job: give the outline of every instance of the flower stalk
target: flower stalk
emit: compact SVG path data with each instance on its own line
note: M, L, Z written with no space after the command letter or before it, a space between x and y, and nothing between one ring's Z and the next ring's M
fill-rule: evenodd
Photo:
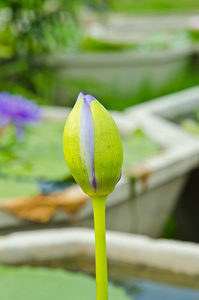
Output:
M95 238L95 259L96 281L96 296L97 300L108 300L108 284L107 265L106 244L106 232L105 211L106 197L94 197L90 200L92 200L94 216Z

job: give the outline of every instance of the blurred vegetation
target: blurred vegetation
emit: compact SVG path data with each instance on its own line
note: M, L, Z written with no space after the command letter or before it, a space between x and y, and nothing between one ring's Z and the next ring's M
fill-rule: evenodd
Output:
M199 30L189 30L189 34L192 40L193 40L198 42L199 40Z
M103 51L116 51L131 50L135 49L137 45L129 44L112 43L108 41L103 41L97 40L91 37L86 37L83 41L82 48L83 50L88 51L92 51L96 52Z
M197 0L183 0L185 1L177 0L176 1L170 0L142 0L138 1L134 0L126 0L120 1L108 0L103 2L103 6L107 5L106 6L113 11L120 12L135 13L144 12L148 13L153 12L175 11L184 11L186 14L187 10L198 10L199 12L199 1ZM99 5L102 6L101 1L98 1Z
M199 135L199 108L197 108L193 113L186 116L182 116L177 119L177 124L179 124L182 128L191 133L197 135Z
M182 240L183 240L182 236L181 236L178 224L176 219L174 215L171 215L167 220L161 233L159 238L167 239Z
M78 79L69 81L64 79L60 76L59 83L62 79L62 87L65 87L65 93L67 97L69 103L74 104L75 99L74 95L78 95L79 91L84 91L85 94L89 93L94 95L107 109L112 110L116 110L123 111L125 108L145 102L155 98L159 97L189 88L194 86L199 85L199 74L197 65L190 65L186 71L174 76L170 78L165 86L161 88L154 86L149 78L144 79L136 89L131 87L122 90L120 86L116 82L108 85L103 84L95 81ZM65 103L57 102L58 105L63 105Z
M143 131L142 129L136 129L128 138L124 138L122 141L124 154L123 167L130 167L140 163L149 158L153 156L154 156L161 151L161 147L155 142L148 137ZM123 173L125 174L125 170Z
M36 182L32 181L31 182L27 181L23 181L10 178L0 177L0 201L7 199L10 199L15 197L26 196L34 196L39 194L40 192L40 190Z
M7 128L6 134L1 137L0 152L1 150L0 163L0 175L20 177L42 179L56 181L61 181L72 177L65 163L63 153L62 145L60 142L63 133L64 121L52 122L46 122L27 128L26 129L26 138L17 142L13 137L13 127L11 126Z
M1 26L0 39L0 54L1 58L10 59L17 56L23 56L45 53L45 54L59 52L65 49L72 49L77 42L78 44L78 33L79 29L76 20L76 2L59 0L54 1L50 0L44 1L40 0L34 1L27 1L23 0L19 1L13 0L6 0L0 2L0 22Z
M186 0L182 2L148 0L136 1L125 0L121 1L105 0L107 1L97 0L92 1L70 0L66 1L62 0L32 0L28 1L24 0L0 0L0 91L6 91L37 100L41 104L52 105L61 104L59 100L59 90L64 93L69 104L73 105L77 94L82 90L88 93L93 93L109 109L115 109L122 110L130 105L137 104L150 99L190 87L199 84L198 79L198 73L187 70L187 74L182 74L177 78L171 78L171 81L161 90L155 90L148 79L140 83L136 90L129 89L124 91L119 90L116 83L111 86L103 85L97 82L90 80L82 79L73 80L69 78L64 78L59 76L57 70L47 65L40 64L36 64L35 60L38 55L53 55L66 54L81 51L123 51L127 50L144 52L164 49L168 47L162 39L162 34L157 32L149 38L143 46L114 44L108 42L98 41L88 37L84 37L83 30L78 19L80 8L86 7L97 11L103 13L107 11L123 11L136 12L143 10L153 10L171 8L195 8L199 7L198 1L190 0ZM179 35L174 37L170 44L174 48L176 43L187 42L189 38L187 32L181 32Z
M81 28L78 24L76 17L76 11L78 6L76 1L52 0L43 1L43 0L30 1L22 0L18 1L14 0L1 0L0 5L0 90L5 90L14 93L23 95L29 98L36 98L40 103L47 102L46 93L46 89L51 90L53 80L53 74L46 68L39 67L34 64L34 56L40 54L54 54L74 51L78 46L81 41Z
M199 32L197 31L182 29L184 30L178 30L171 32L162 31L157 29L151 33L149 33L145 39L141 42L135 42L137 41L126 43L120 43L106 40L105 41L98 39L98 40L92 37L85 37L82 41L81 49L85 51L91 51L95 52L100 51L125 51L127 50L139 52L145 52L161 50L175 49L176 48L191 46L194 40L197 40L197 32L199 35Z

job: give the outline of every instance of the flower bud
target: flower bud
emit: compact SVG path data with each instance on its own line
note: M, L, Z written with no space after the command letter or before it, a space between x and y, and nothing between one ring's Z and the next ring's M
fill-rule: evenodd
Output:
M113 191L116 184L120 178L123 156L123 152L121 138L117 127L113 119L109 113L93 96L80 93L77 99L76 103L67 120L64 129L63 142L64 154L66 163L70 171L74 178L86 194L92 197L96 195L101 196L106 196Z

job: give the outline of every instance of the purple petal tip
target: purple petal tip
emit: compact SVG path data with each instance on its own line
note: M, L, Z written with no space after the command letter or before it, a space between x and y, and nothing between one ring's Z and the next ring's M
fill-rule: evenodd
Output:
M76 103L81 99L85 97L84 93L82 92L80 92L77 98Z
M91 102L94 101L98 101L91 95L89 94L84 97L84 98L88 105L90 106Z

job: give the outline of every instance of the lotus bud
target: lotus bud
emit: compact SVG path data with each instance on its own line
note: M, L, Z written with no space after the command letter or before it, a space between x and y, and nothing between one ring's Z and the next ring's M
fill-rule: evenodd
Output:
M120 177L123 157L123 152L121 138L117 127L113 119L109 113L93 96L80 93L74 106L66 122L63 137L63 144L65 160L68 167L75 180L79 184L83 191L91 197L100 196L106 196L112 192Z

